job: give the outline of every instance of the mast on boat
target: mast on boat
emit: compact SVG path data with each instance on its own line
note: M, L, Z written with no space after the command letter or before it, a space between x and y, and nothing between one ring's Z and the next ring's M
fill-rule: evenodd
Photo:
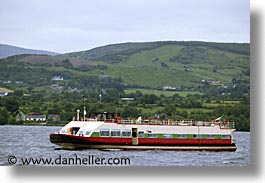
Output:
M86 107L85 103L86 99L87 98L83 97L83 112L84 116L83 121L85 121L87 112L86 111Z

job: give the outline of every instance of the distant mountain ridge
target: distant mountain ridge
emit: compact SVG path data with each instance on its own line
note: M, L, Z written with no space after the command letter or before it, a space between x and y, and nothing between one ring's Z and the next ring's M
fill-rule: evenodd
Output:
M54 56L52 55L57 55L60 53L58 53L47 51L42 50L28 49L20 47L3 44L0 44L0 59L5 58L16 55L25 54L36 54L49 55Z

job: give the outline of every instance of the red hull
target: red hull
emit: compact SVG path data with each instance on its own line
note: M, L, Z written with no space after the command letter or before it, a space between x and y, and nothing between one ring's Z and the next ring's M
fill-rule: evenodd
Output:
M87 137L70 135L62 134L51 134L50 137L51 142L60 146L66 149L113 149L136 150L155 150L153 149L162 150L172 150L191 151L195 150L196 151L236 151L236 147L235 144L231 143L231 139L180 139L158 138L138 138L138 144L133 144L132 138L120 138L98 137Z
M151 145L164 146L185 145L231 145L231 139L201 139L175 138L138 138L138 145L142 145L146 146ZM125 138L105 137L87 137L71 135L61 134L51 134L51 136L57 135L56 136L66 137L71 139L75 142L78 142L92 144L99 144L104 145L102 144L109 145L132 145L132 138Z

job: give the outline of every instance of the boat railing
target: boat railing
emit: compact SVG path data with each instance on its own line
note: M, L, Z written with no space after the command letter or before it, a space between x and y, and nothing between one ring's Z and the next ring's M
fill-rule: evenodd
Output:
M234 129L235 127L235 122L233 121L225 121L227 120L219 121L214 120L212 121L196 121L192 119L159 119L155 118L151 119L141 119L141 120L133 118L124 118L118 122L118 120L112 119L108 119L100 120L96 118L85 118L87 119L83 122L96 122L101 121L106 122L126 124L131 124L150 125L158 125L177 126L220 126L220 128L229 129Z
M193 119L180 119L160 118L143 118L139 116L136 120L136 118L121 118L120 114L114 113L109 113L103 112L105 113L91 113L87 114L84 118L80 117L78 112L77 117L73 117L73 121L82 122L80 121L87 122L103 122L107 123L128 124L132 124L153 125L157 125L178 126L220 126L220 128L234 129L235 127L235 122L233 121L221 120L217 120L218 118L214 120L208 121L196 121Z
M175 119L177 120L169 119L142 119L141 121L136 119L130 118L126 118L128 119L122 119L122 124L133 124L152 125L159 125L178 126L218 126L219 124L220 128L235 128L235 122L233 121L196 121L192 119Z
M220 126L220 128L225 128L234 129L235 127L235 122L233 121L221 121L223 122L219 124Z

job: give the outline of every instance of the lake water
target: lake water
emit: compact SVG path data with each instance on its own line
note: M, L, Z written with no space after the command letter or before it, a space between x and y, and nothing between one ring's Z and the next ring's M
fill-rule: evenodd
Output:
M237 148L237 152L213 152L181 151L163 151L159 150L141 151L118 151L112 150L108 151L96 150L63 150L49 141L49 134L53 132L58 132L61 127L35 126L0 126L0 165L5 166L12 164L19 165L23 165L26 158L27 159L36 159L45 158L52 159L54 163L49 165L50 166L66 165L77 166L88 166L103 165L101 164L93 163L88 165L88 161L95 161L95 159L110 159L114 160L110 166L121 164L121 159L129 159L126 164L128 166L250 166L250 132L234 132L234 139L236 142ZM72 164L66 164L67 162L67 158L72 158ZM85 158L85 163L80 165L80 162ZM77 164L73 164L73 160L77 160ZM31 161L30 165L35 165ZM42 166L46 164L39 164Z

